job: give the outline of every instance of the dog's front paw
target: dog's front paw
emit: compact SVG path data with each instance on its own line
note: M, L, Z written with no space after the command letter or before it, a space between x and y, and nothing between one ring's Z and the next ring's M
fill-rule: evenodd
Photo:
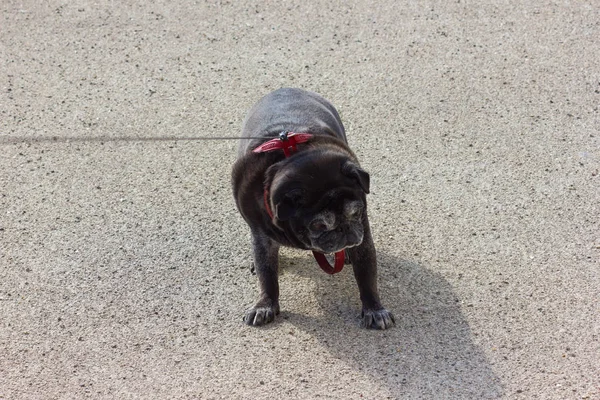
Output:
M361 321L360 326L365 328L374 329L378 329L382 330L390 328L395 325L395 320L393 314L387 310L382 308L378 310L367 309L363 309L361 316Z
M280 310L279 304L270 302L259 301L255 306L247 310L245 315L243 319L247 325L256 326L260 326L271 322L274 320L275 316L279 314Z

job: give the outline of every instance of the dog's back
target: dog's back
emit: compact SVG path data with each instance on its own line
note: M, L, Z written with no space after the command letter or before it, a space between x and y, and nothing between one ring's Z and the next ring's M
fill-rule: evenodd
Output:
M345 130L338 113L331 103L316 93L294 88L283 88L272 92L261 98L248 114L244 122L242 130L242 137L259 137L270 138L277 137L282 131L295 132L308 132L314 135L325 134L335 136L346 142ZM265 139L242 140L239 146L238 157L242 155L261 144Z

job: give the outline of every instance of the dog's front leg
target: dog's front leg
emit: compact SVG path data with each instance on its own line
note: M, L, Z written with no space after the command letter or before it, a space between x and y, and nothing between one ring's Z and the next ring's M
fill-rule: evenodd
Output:
M257 326L272 322L280 310L278 301L279 297L278 272L278 256L279 244L269 238L261 232L253 231L254 264L256 273L258 277L260 289L260 295L259 299L253 307L247 310L244 318L245 324Z
M358 285L362 305L361 326L368 328L379 329L386 329L392 327L395 323L394 316L382 306L379 296L377 285L377 266L376 253L371 234L367 216L365 215L363 219L364 236L361 244L347 250L353 267L353 271Z

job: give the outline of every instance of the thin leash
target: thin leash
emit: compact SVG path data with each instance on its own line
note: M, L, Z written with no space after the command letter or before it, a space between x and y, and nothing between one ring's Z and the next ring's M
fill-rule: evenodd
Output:
M241 140L264 139L266 137L247 137L207 136L173 137L160 136L156 137L124 136L119 137L101 136L81 137L83 136L61 136L39 137L11 136L0 136L0 144L38 143L59 143L82 142L155 142L178 141L198 141L221 140Z

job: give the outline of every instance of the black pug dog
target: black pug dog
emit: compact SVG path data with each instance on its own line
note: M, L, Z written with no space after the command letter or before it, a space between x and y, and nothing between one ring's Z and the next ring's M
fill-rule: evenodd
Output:
M360 168L356 157L348 147L344 128L337 111L330 103L318 94L294 88L283 88L266 95L250 111L243 125L242 136L254 138L240 141L238 156L232 172L233 191L238 209L251 229L254 251L254 263L260 286L260 297L254 306L246 311L244 319L247 324L257 326L271 322L279 312L278 251L281 245L324 253L335 253L345 249L347 261L352 264L362 303L362 317L361 326L378 329L387 329L395 324L393 315L382 306L377 289L377 267L376 254L368 222L366 195L369 191L369 174ZM297 136L306 139L294 149L264 151L265 142L282 137L282 143L286 138L286 132L311 134Z

